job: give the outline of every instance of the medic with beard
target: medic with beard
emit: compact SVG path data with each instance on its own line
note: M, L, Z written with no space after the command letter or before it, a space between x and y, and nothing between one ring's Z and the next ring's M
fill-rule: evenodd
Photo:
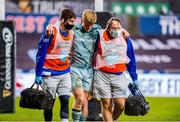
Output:
M42 84L42 82L45 87L45 90L48 90L53 96L55 102L56 94L59 96L60 104L61 102L60 117L62 122L66 122L68 121L69 113L69 98L71 94L71 86L70 67L69 54L71 49L72 43L74 37L74 33L71 29L73 28L76 17L75 13L71 10L69 9L65 9L61 12L61 16L59 21L57 21L53 27L53 30L54 34L50 38L46 36L46 34L42 35L38 45L38 51L36 57L36 70L35 83L38 84ZM52 121L53 113L52 114L52 109L48 110L44 110L44 115L45 121Z

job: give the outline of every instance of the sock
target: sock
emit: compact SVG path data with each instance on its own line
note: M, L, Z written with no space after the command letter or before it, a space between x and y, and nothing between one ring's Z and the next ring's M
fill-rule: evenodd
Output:
M59 96L59 97L61 104L60 115L61 119L68 119L69 115L69 97L71 96L65 95L61 96Z
M68 119L61 119L61 122L68 122Z
M81 114L82 114L81 110L72 109L72 116L73 122L79 122L80 120Z
M48 109L50 110L44 110L44 118L46 122L48 122L52 121L53 113L52 114L52 109ZM53 104L54 106L55 99L53 99Z
M85 122L87 118L86 116L82 115L81 114L80 121L81 122Z

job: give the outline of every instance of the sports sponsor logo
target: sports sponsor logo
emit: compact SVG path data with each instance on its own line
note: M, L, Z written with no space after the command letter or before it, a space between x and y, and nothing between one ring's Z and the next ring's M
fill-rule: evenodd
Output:
M180 75L178 74L157 74L153 73L151 74L139 74L140 86L141 91L147 96L174 96L179 97L180 93Z
M172 16L144 16L140 17L140 22L139 27L140 25L140 30L143 34L150 35L168 35L173 36L171 35L175 36L173 35L179 36L180 34L180 16L176 16L170 15Z
M159 24L160 24L161 29L161 33L164 35L180 35L180 18L176 16L160 16Z
M2 30L2 36L5 43L5 61L6 59L5 63L6 61L5 66L5 86L4 84L5 89L11 89L11 66L12 68L11 63L11 47L13 43L13 35L10 29L6 27L5 26Z

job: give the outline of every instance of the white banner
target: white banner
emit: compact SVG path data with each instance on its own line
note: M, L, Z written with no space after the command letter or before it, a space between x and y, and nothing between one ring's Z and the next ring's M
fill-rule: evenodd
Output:
M144 96L157 96L172 97L180 97L180 74L147 74L141 73L143 74L138 74L138 79L140 83L140 89ZM34 80L34 73L26 73L18 72L16 75L16 96L19 96L20 92L24 89L29 87L33 84ZM128 74L127 75L128 80L130 78Z
M138 78L140 82L140 88L142 92L144 95L145 96L159 96L176 97L180 97L180 74L139 74L139 78Z

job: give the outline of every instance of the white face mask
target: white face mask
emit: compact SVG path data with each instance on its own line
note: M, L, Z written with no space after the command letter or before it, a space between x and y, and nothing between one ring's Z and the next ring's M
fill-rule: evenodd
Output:
M111 32L111 36L114 38L116 38L121 35L122 31L122 29L118 30L112 30Z
M113 38L117 38L118 36L118 31L114 30L111 31L111 35Z

